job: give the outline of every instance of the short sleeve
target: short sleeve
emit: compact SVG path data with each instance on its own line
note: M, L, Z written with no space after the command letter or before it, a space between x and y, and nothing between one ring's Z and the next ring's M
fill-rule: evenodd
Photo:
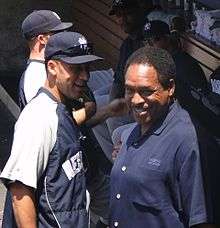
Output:
M31 101L36 95L38 91L44 84L47 78L46 71L44 63L36 62L31 62L29 66L27 68L25 72L24 79L24 92L27 103ZM36 79L37 77L37 81Z
M201 169L200 159L198 147L197 147L196 143L192 143L189 147L189 143L185 144L186 145L182 145L180 149L179 164L179 173L178 177L179 179L180 193L182 205L183 213L185 221L190 227L197 224L206 223L207 221L207 214L203 184Z
M38 180L42 174L46 167L48 160L49 154L52 149L55 142L54 130L52 129L47 117L42 113L33 113L37 110L30 111L25 108L21 114L15 126L14 138L12 147L11 154L0 176L3 182L6 186L8 182L19 181L28 186L32 187L36 189Z

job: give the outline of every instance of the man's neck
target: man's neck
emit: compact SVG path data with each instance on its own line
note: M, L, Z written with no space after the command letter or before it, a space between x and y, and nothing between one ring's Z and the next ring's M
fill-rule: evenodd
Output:
M45 48L38 45L35 45L34 47L30 49L30 52L29 59L43 60L44 62L44 52Z
M145 133L146 135L146 133L149 129L151 126L152 125L146 125L148 126L144 125L141 125L141 135L142 137Z
M52 86L48 80L46 80L44 87L46 89L55 97L58 102L65 103L66 101L64 96L60 92L57 88L56 86Z
M153 128L159 123L165 119L169 111L169 108L172 103L173 103L173 99L169 102L168 103L168 104L164 106L162 110L160 110L160 115L155 119L150 122L151 123L141 125L141 135L142 135L146 134L149 130Z
M44 54L39 53L31 52L29 56L29 59L33 59L40 60L44 61Z

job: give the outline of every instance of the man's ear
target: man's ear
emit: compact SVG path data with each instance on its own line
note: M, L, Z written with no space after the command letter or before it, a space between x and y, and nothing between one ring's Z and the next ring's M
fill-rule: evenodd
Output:
M47 70L49 75L56 76L57 74L58 67L57 62L53 60L49 60L47 63Z
M38 35L38 37L37 37L39 42L41 43L39 44L46 46L47 43L50 36L48 35L40 34L42 35Z
M174 79L170 79L169 92L170 97L174 96L175 88L175 83Z

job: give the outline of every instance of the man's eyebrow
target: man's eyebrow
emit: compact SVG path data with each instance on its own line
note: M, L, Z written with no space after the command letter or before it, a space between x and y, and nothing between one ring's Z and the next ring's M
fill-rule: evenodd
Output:
M154 89L150 86L141 86L137 89L142 90L152 90Z
M138 90L145 90L152 91L155 89L153 87L149 86L138 86L138 87L130 85L125 84L125 88L133 88L131 89L136 88Z

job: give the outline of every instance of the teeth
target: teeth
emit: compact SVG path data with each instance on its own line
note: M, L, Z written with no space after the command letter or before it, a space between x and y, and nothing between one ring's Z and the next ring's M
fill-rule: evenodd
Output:
M144 111L146 111L141 107L134 107L133 110L134 108L135 112L140 113Z
M78 87L81 87L82 88L86 86L82 85L74 84Z

